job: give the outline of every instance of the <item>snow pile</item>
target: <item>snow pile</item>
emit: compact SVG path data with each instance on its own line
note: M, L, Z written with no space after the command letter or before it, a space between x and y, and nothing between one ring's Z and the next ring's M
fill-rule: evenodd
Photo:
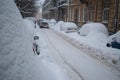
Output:
M56 20L55 19L51 19L50 22L56 24Z
M28 26L29 31L30 29L31 34L33 34L35 28L34 25L35 27L34 20L33 19L25 18L24 21L26 25L27 26Z
M69 34L65 32L61 31L55 31L55 28L54 30L57 34L61 36L69 42L73 44L73 45L77 47L86 53L87 53L91 56L96 58L103 62L109 66L120 71L120 50L118 49L110 48L106 47L106 45L108 38L109 38L107 29L101 24L99 23L88 23L90 24L85 24L81 29L79 33L79 34L75 32L73 33L69 33ZM81 34L82 36L79 35Z
M49 26L52 27L55 25L57 24L55 23L57 23L55 19L51 19L49 22Z
M62 26L63 27L65 22L64 21L60 21L53 27L57 30L62 30Z
M0 26L1 24L0 29L0 80L54 80L53 77L53 75L51 74L49 69L45 66L43 64L37 56L35 55L34 54L32 50L32 41L31 41L33 37L31 34L30 29L27 28L31 27L26 25L25 24L13 0L1 0L0 3Z
M35 17L27 17L25 19L29 20L30 21L34 21L32 22L36 21Z
M100 23L86 23L88 24L84 24L79 31L79 32L81 36L87 36L92 33L94 34L95 33L102 33L108 36L108 31L106 27L102 24Z
M47 22L48 24L49 20L45 19L44 19L40 22Z

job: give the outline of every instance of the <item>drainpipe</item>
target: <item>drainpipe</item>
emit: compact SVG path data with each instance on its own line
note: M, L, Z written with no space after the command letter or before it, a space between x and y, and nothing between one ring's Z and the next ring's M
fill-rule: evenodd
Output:
M119 0L115 0L115 10L114 23L114 33L118 32L117 31L118 23L118 19L119 7Z

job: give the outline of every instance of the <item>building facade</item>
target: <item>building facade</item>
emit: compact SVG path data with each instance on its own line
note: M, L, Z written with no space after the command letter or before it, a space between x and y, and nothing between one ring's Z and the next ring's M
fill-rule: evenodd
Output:
M113 32L112 33L117 31L120 30L120 0L50 0L46 0L43 6L43 17L47 19L51 19L53 18L57 20L57 21L62 20L71 22L75 22L78 26L82 26L84 24L88 22L97 22L102 23L108 28L109 32ZM49 9L45 9L44 7L47 2L48 4L48 1L50 1L49 7L46 7ZM45 16L44 14L46 10L50 13L48 15L48 12ZM48 17L46 16L49 15Z

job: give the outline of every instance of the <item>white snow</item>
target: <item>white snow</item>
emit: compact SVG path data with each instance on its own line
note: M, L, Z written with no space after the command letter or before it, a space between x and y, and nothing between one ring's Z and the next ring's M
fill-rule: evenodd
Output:
M107 29L103 24L99 23L88 23L86 24L85 24L81 27L79 31L80 33L80 35L86 36L92 33L93 33L93 35L97 33L103 33L108 36L108 30Z
M50 21L49 19L49 27L55 27L53 26L57 23L55 19L51 19Z
M93 77L93 74L98 77L99 77L99 80L103 79L108 80L112 79L118 80L119 76L120 75L116 76L118 74L114 74L113 75L114 71L102 65L98 61L98 63L89 57L85 56L87 55L82 54L82 57L78 52L83 53L77 49L69 44L63 41L65 45L57 42L62 38L56 37L56 35L51 32L46 34L44 31L40 30L37 24L36 23L36 28L34 28L35 24L34 23L34 18L28 18L22 19L22 18L15 4L12 0L1 0L0 3L0 54L0 80L81 80L80 76L79 76L74 72L79 72L84 75L82 76L87 80L96 80L96 77ZM104 36L104 40L96 40L89 36L94 35L91 33L86 37L80 36L79 34L75 33L69 33L69 34L59 30L60 31L55 31L59 34L76 45L83 51L92 55L96 55L101 59L109 63L115 67L119 70L120 70L120 50L116 49L108 48L105 45L106 40L106 36ZM40 39L39 40L40 49L41 51L39 56L34 54L32 50L33 42L33 36L36 36L34 35L38 35ZM103 37L104 34L100 33L102 34L96 34L95 36L99 38L98 35ZM53 42L57 44L55 45L60 45L53 48L54 44L52 44ZM50 37L43 36L44 33ZM54 35L52 36L57 38L55 39L53 38L49 35ZM100 69L98 73L97 74L97 69ZM53 41L50 44L50 39ZM103 74L99 75L99 73L103 73L106 72ZM95 68L93 65L90 64L95 64ZM62 57L60 57L60 54L62 54ZM113 59L115 63L114 65L113 63ZM85 65L89 63L89 66ZM60 49L55 51L55 49L59 49L58 48ZM80 63L79 62L79 61L84 61ZM70 47L72 49L69 51ZM59 55L55 53L60 53ZM86 60L83 58L87 58ZM106 74L107 75L105 78L105 75ZM90 63L87 62L90 61ZM95 71L92 70L95 69ZM48 45L51 44L53 45ZM57 55L56 57L54 56ZM70 65L65 65L68 64ZM100 77L103 76L104 76L104 77Z
M77 79L82 80L77 76L76 75L73 71L67 69L69 68L65 66L67 65L63 66L65 64L59 65L59 62L58 64L54 58L54 56L52 56L52 54L51 49L48 47L49 43L48 45L43 35L45 34L40 32L42 31L41 30L37 24L37 27L35 31L35 35L38 36L39 36L39 40L37 42L40 47L40 53L39 57L40 59L46 67L50 70L51 74L53 74L54 78L53 76L54 79L51 80L76 80ZM71 76L75 76L75 77L77 78L70 78ZM73 72L73 73L69 74L71 75L69 75L67 74L70 72ZM74 75L72 75L70 74L73 74Z
M87 53L93 57L96 58L102 62L115 69L120 71L120 50L118 49L117 49L106 47L106 44L108 40L109 36L108 37L108 32L106 28L103 24L97 23L88 23L84 25L83 26L80 30L79 32L66 33L65 31L61 31L59 28L59 30L57 29L56 31L55 27L53 28L52 29L59 35L65 39L69 42L71 43L83 51ZM81 35L83 36L80 36Z
M64 67L64 65L67 65L68 67L64 69L68 70L67 75L68 74L71 75L70 78L71 76L70 80L72 77L72 80L79 80L78 75L80 78L81 76L82 80L97 80L95 79L100 80L119 80L120 76L119 77L120 73L120 72L117 71L107 66L95 59L91 57L84 52L80 49L79 49L72 45L62 38L53 32L52 30L48 29L41 29L40 31L44 38L43 39L46 43L47 45L48 43L48 47L51 53L50 55L54 57L51 59L55 59L54 61L58 63L59 65ZM72 72L67 69L70 69L69 68L73 70L74 71ZM77 76L73 75L73 72L76 73L77 75ZM66 37L67 36L63 37L66 38ZM87 48L86 51L88 51ZM53 62L52 60L51 62Z
M120 31L119 31L115 34L110 36L108 40L108 43L114 42L113 40L114 36L116 38L116 42L120 43Z
M61 30L67 31L68 30L76 30L77 29L77 25L75 23L69 22L64 23L64 26L61 27Z
M56 20L55 19L51 19L50 22L52 23L56 23Z
M37 31L38 30L33 30L34 28L34 22L28 20L30 19L25 19L23 20L13 0L1 0L0 3L0 40L0 80L59 80L58 78L62 79L63 80L67 80L67 79L61 76L62 75L61 71L57 65L49 63L50 62L45 62L45 63L41 60L39 56L35 55L32 50L32 46L33 46L32 42L35 31ZM57 69L58 71L53 72L54 69L53 68ZM59 73L56 74L56 72L57 72ZM61 75L59 75L60 73ZM57 78L56 77L57 74Z
M64 21L59 21L56 25L52 26L55 27L56 30L62 30L62 28L64 25Z

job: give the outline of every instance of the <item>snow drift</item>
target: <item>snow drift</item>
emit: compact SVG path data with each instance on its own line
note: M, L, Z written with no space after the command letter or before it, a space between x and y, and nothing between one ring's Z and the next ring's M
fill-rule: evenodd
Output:
M51 80L49 79L53 80L51 76L52 76L49 72L49 71L42 63L37 56L35 56L32 50L32 35L30 35L31 33L27 26L24 22L13 0L1 0L0 3L0 37L0 80ZM47 75L49 75L48 77L44 77Z

